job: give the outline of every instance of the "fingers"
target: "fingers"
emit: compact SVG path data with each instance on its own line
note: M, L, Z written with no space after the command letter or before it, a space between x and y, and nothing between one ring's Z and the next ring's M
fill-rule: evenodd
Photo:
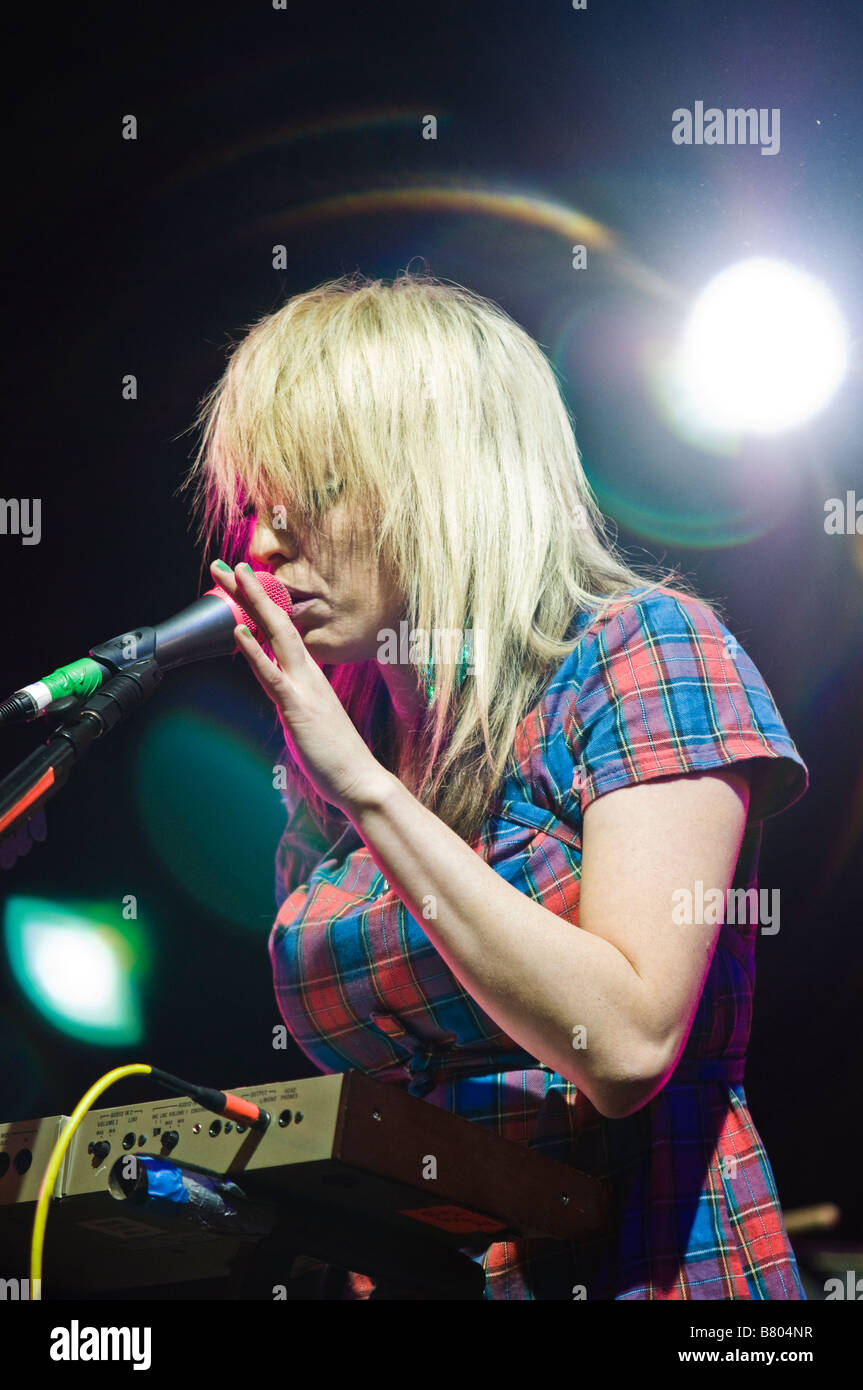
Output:
M211 561L210 568L211 576L217 584L226 590L233 597L237 597L238 592L234 572L230 566L222 560Z
M254 674L267 694L278 701L285 691L285 682L282 669L266 653L246 626L237 626L234 632L238 647L247 660Z
M244 563L236 567L235 575L238 580L243 606L255 620L261 632L265 635L280 666L287 673L297 669L297 664L304 659L304 648L298 633L286 612L268 596L249 565Z
M288 673L304 657L305 651L302 641L287 613L269 597L255 576L251 566L244 562L232 570L220 560L211 564L211 572L216 582L235 598L252 618L270 646L282 670ZM251 660L254 652L261 658L261 662L252 663L257 675L269 675L268 688L272 689L272 677L273 665L253 636L244 637L238 628L235 633L242 652Z

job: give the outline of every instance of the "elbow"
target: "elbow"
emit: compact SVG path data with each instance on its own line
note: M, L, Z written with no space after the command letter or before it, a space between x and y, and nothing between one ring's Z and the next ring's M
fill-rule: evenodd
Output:
M639 1048L628 1051L627 1055L619 1058L588 1086L584 1088L595 1109L606 1119L625 1119L644 1108L661 1090L673 1067L676 1050L644 1044Z

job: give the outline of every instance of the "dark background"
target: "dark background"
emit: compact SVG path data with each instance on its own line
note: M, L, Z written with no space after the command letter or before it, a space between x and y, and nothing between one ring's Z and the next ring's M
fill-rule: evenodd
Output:
M222 372L227 342L291 295L346 270L391 277L419 255L432 271L496 299L548 349L562 375L588 472L632 559L682 565L703 595L723 603L727 622L763 673L812 776L808 796L766 828L760 882L781 892L781 933L759 939L759 981L745 1087L786 1207L835 1200L848 1238L861 1236L859 1078L863 552L860 537L825 535L824 501L862 487L860 394L861 24L854 3L592 0L581 14L566 0L537 4L293 5L235 4L41 6L39 32L12 29L4 75L12 129L5 156L6 307L2 496L42 497L41 545L0 535L6 621L1 696L128 627L166 618L201 591L187 502L176 493L191 455L196 402ZM47 810L48 839L1 877L3 894L116 904L133 892L150 972L143 985L144 1034L138 1045L104 1046L72 1039L41 1017L12 980L5 952L0 1121L70 1110L94 1079L115 1064L143 1059L199 1081L229 1087L313 1072L299 1052L272 1050L275 1007L266 952L280 807L266 776L278 746L270 707L238 658L174 673L146 710L93 753ZM722 459L683 443L657 415L638 363L710 275L751 253L784 257L828 282L849 322L855 349L848 380L825 412L808 426ZM671 110L695 103L782 108L782 149L675 147L670 138ZM629 256L674 292L665 296L623 271L624 256L590 251L587 271L572 271L569 238L544 225L544 199L599 220ZM204 719L215 732L192 768L180 756L161 826L140 805L141 785L165 789L153 739L174 720ZM526 215L492 214L477 201L453 211L430 188L525 197ZM193 832L216 845L213 866L183 876L169 850ZM43 736L35 726L3 732L0 772L9 771ZM224 727L246 740L230 767L210 755ZM227 911L222 876L232 849L244 906ZM156 1093L145 1084L125 1082L102 1105ZM245 747L258 759L252 780L236 772ZM409 206L365 196L413 189ZM120 138L125 114L138 116L138 141ZM138 400L122 400L121 377L137 376ZM438 116L438 140L421 139L424 115ZM272 269L273 244L287 246L287 271Z

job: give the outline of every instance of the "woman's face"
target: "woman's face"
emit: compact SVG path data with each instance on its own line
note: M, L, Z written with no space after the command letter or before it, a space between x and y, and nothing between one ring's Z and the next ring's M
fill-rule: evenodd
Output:
M257 514L248 547L248 557L253 568L267 570L291 591L293 610L292 618L311 656L319 663L345 663L377 658L382 643L378 635L383 628L399 631L398 623L403 615L403 599L392 577L370 558L371 538L367 523L359 522L352 538L348 506L340 498L325 512L319 533L301 532L277 525L267 512Z

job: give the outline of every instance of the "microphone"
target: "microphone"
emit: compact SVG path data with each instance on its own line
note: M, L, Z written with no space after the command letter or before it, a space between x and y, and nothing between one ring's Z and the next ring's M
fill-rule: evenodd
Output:
M63 709L92 694L106 679L138 661L153 658L161 669L166 670L201 660L233 653L237 649L233 634L237 625L247 625L259 642L265 640L255 621L229 593L216 585L178 614L153 627L146 627L126 632L91 649L88 656L59 668L40 680L19 689L0 704L0 724L29 721L59 706ZM256 577L269 597L290 617L292 606L289 591L270 572L256 570Z

